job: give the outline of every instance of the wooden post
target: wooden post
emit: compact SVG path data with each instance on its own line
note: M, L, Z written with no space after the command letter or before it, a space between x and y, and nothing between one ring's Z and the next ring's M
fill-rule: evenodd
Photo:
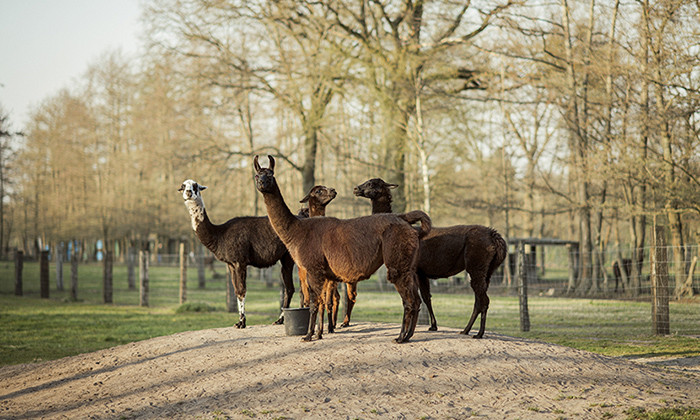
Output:
M205 289L206 285L206 278L205 273L204 258L201 246L198 247L199 251L197 257L197 262L198 284L198 289Z
M48 261L49 251L44 250L40 252L40 297L49 299L49 263Z
M237 306L234 288L233 289L232 274L231 269L227 266L227 279L226 283L227 285L226 292L227 310L229 313L233 313L237 312Z
M527 296L527 269L525 266L525 261L526 255L524 251L524 243L519 241L517 246L518 276L518 289L519 301L520 323L520 331L525 332L530 331L530 323Z
M15 254L15 296L23 296L23 281L22 277L23 265L23 251L17 250Z
M652 304L652 321L654 333L658 335L665 335L670 334L669 307L669 296L667 254L665 234L665 230L663 226L656 226L652 235L651 272Z
M181 242L179 247L180 269L180 286L179 303L182 304L186 302L186 296L187 292L186 288L187 272L187 256L185 250L185 243Z
M136 259L136 255L135 251L133 247L129 247L126 254L127 266L127 274L128 290L136 290L136 283L135 279L136 277L135 273Z
M56 277L56 284L57 290L62 291L64 290L63 271L63 256L62 247L57 244L54 250L55 265Z
M113 303L113 251L109 250L104 253L103 270L103 300L105 304L109 303Z
M71 256L71 298L73 301L77 301L78 279L78 273L79 255L74 245L74 251Z
M577 268L578 260L578 244L567 244L566 247L568 251L569 257L569 276L567 288L567 293L571 293L575 291L578 274L578 266Z
M145 251L141 250L139 253L139 274L140 292L140 296L139 305L147 307L149 306L149 251Z

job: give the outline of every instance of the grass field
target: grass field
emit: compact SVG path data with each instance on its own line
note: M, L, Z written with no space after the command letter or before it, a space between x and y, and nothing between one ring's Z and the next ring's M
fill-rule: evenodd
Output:
M69 300L69 265L64 266L65 291L56 290L52 265L50 299L39 299L38 263L24 263L24 297L14 297L14 263L0 261L0 365L49 360L182 331L231 326L237 321L237 314L225 312L225 283L223 279L211 280L209 273L206 289L197 289L196 269L189 268L187 299L191 309L179 312L179 269L175 267L150 267L150 308L139 307L139 290L127 290L126 266L116 265L114 269L114 304L102 304L102 266L98 264L80 265L78 301ZM560 298L533 296L529 298L531 332L519 332L518 298L513 296L492 296L486 334L493 332L536 339L613 356L670 356L681 357L700 356L700 301L671 303L671 335L660 337L651 334L651 311L649 302ZM360 284L358 300L353 312L353 320L399 323L403 310L398 293L371 291L372 279ZM246 307L248 325L270 324L278 317L279 287L269 287L255 278L255 271L249 270L248 293ZM439 326L463 328L471 311L474 297L470 294L435 293L432 298ZM294 295L293 306L298 306L298 295ZM215 310L194 312L202 308Z

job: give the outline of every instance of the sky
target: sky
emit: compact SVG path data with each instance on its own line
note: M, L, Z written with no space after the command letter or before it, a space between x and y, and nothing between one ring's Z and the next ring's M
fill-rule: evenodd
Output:
M89 65L96 62L103 53L119 49L126 55L137 52L140 44L139 35L141 28L139 21L141 9L139 0L0 0L0 106L9 117L12 129L21 130L28 121L31 110L40 105L43 100L57 93L60 89L77 85L76 81L87 71Z

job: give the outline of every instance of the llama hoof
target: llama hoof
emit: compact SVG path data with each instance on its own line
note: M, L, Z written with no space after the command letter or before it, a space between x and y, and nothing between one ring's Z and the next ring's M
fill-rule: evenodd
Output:
M235 324L236 328L237 328L241 329L246 328L246 321L244 320L242 320Z
M273 322L273 325L283 325L284 321L284 317L283 316L277 319L277 320Z
M482 339L483 337L483 335L478 335L478 334L473 337L475 339Z
M303 337L302 336L302 341L307 342L313 341L312 340L312 335L307 335Z
M345 328L349 326L349 323L343 322L340 326L340 328Z
M469 334L469 332L465 330L461 331L460 330L459 334L466 335L468 336Z
M438 330L437 326L432 326L427 330L430 331L436 331Z

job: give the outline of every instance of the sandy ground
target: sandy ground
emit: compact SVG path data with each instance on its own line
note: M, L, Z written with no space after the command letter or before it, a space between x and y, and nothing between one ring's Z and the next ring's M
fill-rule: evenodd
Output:
M700 405L700 373L697 360L671 361L671 367L602 356L555 345L490 333L481 341L457 334L457 329L442 328L436 332L427 332L422 325L408 344L395 344L400 326L392 324L358 323L318 341L303 343L298 336L286 336L283 326L253 326L243 330L227 328L188 332L137 342L91 353L48 362L0 368L0 418L122 419L127 418L211 419L235 418L278 419L335 418L440 419L473 417L539 419L576 418L625 418L624 411L634 406L650 409Z

